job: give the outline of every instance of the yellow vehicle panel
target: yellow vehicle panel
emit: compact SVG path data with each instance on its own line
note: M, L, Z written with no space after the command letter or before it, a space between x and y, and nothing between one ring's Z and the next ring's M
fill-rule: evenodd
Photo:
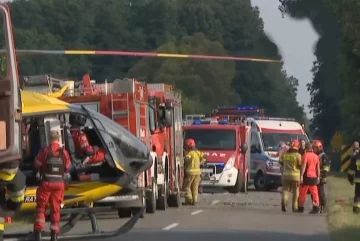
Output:
M95 181L97 182L81 182L68 185L64 196L64 205L67 206L73 204L77 202L91 202L99 200L112 195L118 191L122 190L122 187L116 184L112 184L107 182ZM25 200L21 208L21 211L30 211L35 209L36 205L36 191L37 187L26 187Z
M67 103L56 98L44 95L37 93L25 91L21 91L22 105L22 112L24 115L29 114L39 114L48 112L61 111L65 111L70 109L70 105Z

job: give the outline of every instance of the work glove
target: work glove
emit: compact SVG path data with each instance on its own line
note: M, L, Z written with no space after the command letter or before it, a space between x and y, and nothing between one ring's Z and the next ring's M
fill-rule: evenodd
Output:
M41 176L39 170L36 174L36 178L39 182L41 180Z
M321 178L320 180L320 184L326 184L327 182L327 178Z
M348 175L348 180L351 185L355 184L354 183L354 179L353 175Z

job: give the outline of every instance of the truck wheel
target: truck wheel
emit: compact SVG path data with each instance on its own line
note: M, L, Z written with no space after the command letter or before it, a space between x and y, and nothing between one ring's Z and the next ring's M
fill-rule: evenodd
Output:
M155 213L156 211L156 193L157 185L153 177L152 180L152 185L151 190L146 191L146 213Z
M120 219L125 218L130 218L132 213L132 212L131 208L119 208L118 211L118 216Z
M244 181L240 190L240 192L245 193L249 192L248 191L248 174L246 174L245 183Z
M166 210L167 206L168 190L167 191L168 187L167 182L166 180L163 185L160 186L160 188L158 188L159 193L158 194L158 198L156 204L157 209L160 210Z
M259 172L256 176L254 182L255 189L258 191L264 191L266 186L265 177L263 173L261 172Z
M174 207L179 208L181 206L181 202L180 185L180 173L178 173L176 183L177 181L176 188L176 193L173 193L169 195L168 202L169 207Z
M229 192L234 194L239 193L243 185L243 176L241 172L239 170L238 173L235 185L232 187L227 188L227 189Z

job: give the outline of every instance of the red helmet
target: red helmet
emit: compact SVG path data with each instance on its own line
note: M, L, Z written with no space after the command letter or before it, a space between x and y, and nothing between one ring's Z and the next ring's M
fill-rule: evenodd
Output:
M313 148L317 148L319 150L323 150L323 146L320 140L314 140L312 143Z
M293 140L291 144L291 148L298 150L300 145L299 141L296 139L294 140Z
M196 143L195 145L195 140L193 139L189 139L185 140L185 146L189 148L191 148L195 147Z

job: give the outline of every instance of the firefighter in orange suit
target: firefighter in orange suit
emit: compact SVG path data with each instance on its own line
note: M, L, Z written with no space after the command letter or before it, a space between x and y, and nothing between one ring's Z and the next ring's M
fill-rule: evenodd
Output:
M282 212L287 212L288 194L293 191L292 208L293 213L298 211L299 184L300 180L301 156L298 152L299 146L299 142L296 140L294 140L291 145L290 149L285 153L281 156L280 161L282 168L282 202L281 200Z
M39 173L41 181L36 193L36 200L37 204L36 209L36 219L34 225L35 240L41 240L41 233L44 229L45 223L45 212L48 204L50 204L51 210L51 241L56 241L58 233L60 232L60 209L64 198L65 184L65 178L68 178L71 165L71 161L68 152L59 145L59 133L56 131L51 131L51 145L40 151L35 161L34 166L39 169Z
M314 140L312 144L313 146L314 153L315 153L319 156L320 162L320 183L318 184L318 188L320 204L320 211L321 213L325 212L325 210L327 202L325 190L325 185L327 182L327 177L328 173L330 170L330 165L331 163L324 151L322 143L318 140Z
M102 148L94 147L90 145L86 134L81 131L81 126L82 127L86 124L87 118L83 116L70 114L69 119L71 126L71 134L73 138L75 146L76 151L78 155L83 161L82 163L84 166L89 165L95 165L103 163L105 160L106 150Z
M360 214L360 152L358 152L350 158L351 162L348 171L348 179L351 185L355 185L354 196L353 209L353 213L358 214Z
M320 160L317 154L313 153L313 148L311 144L306 144L306 151L302 158L301 176L301 180L299 200L299 212L304 212L304 206L306 199L306 197L309 190L312 198L313 208L310 214L316 214L320 212L319 203L319 196L317 186L319 182L320 176Z
M201 171L200 167L206 162L206 157L204 153L196 149L195 141L192 139L187 139L184 146L187 153L184 159L185 174L184 183L184 188L186 192L185 201L184 205L194 205L198 202L198 197L199 185L201 181Z

